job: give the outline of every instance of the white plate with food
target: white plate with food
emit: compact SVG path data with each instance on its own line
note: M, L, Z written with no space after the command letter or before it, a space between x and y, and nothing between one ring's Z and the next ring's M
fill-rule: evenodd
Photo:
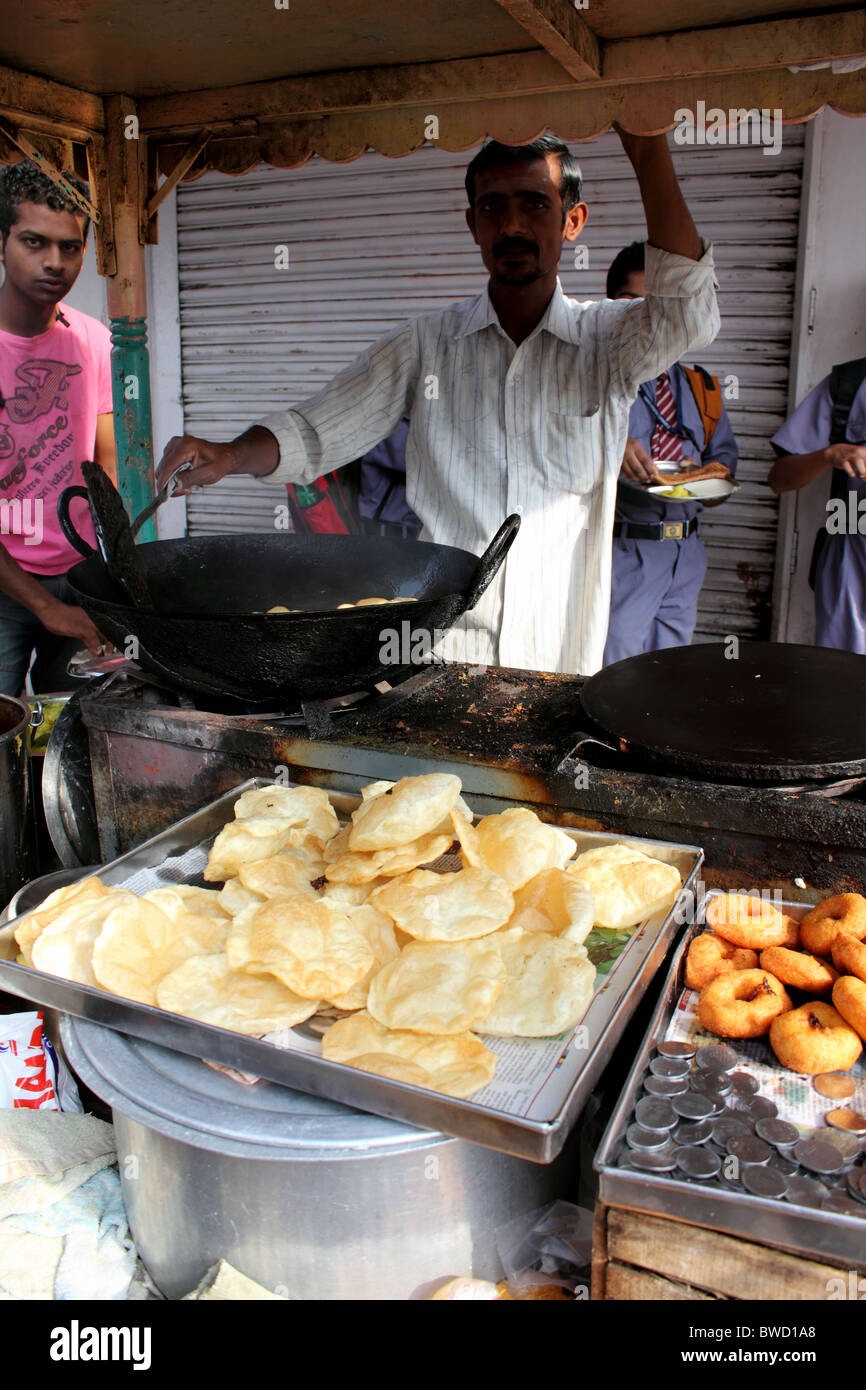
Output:
M668 500L684 502L693 500L700 501L719 499L728 497L738 488L738 484L730 480L720 478L700 479L690 483L682 482L677 484L672 477L670 483L663 485L653 485L640 490L652 495Z

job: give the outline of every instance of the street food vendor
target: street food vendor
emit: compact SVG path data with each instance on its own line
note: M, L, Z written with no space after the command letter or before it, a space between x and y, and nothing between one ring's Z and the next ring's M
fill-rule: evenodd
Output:
M589 674L601 667L609 612L612 527L617 480L628 431L629 407L640 385L688 352L712 341L719 326L711 248L698 235L679 188L665 137L619 134L638 179L647 221L646 296L640 301L580 303L564 296L557 273L563 243L577 239L587 218L579 169L565 144L551 135L515 148L490 141L467 167L467 223L491 278L477 298L404 322L375 343L311 400L266 418L229 443L214 443L187 436L171 439L158 469L161 482L182 462L193 462L180 491L248 472L269 483L306 482L363 454L408 416L407 499L424 526L420 538L481 554L507 514L520 513L522 528L496 581L437 649L447 660Z
M769 484L776 493L805 487L831 468L831 497L827 507L827 518L815 541L809 578L815 594L816 644L866 655L866 358L837 365L804 399L770 441L779 456L769 475Z

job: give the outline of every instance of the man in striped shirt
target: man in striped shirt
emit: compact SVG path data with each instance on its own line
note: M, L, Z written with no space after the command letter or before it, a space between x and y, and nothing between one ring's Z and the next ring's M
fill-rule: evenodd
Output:
M361 455L393 431L403 415L411 421L406 452L407 501L422 523L421 538L481 553L508 514L519 512L522 527L494 583L437 650L446 659L511 667L591 674L602 665L610 599L611 539L617 478L627 437L629 408L641 383L716 336L718 320L711 249L699 237L678 186L665 137L619 134L638 178L648 229L646 296L642 301L580 303L564 296L557 275L563 242L574 242L586 221L579 170L566 145L550 136L516 148L488 142L467 168L467 222L489 275L488 287L476 298L401 324L373 345L311 400L261 421L226 445L183 436L170 441L159 467L160 482L183 461L193 462L179 492L234 474L250 473L269 483L306 482Z

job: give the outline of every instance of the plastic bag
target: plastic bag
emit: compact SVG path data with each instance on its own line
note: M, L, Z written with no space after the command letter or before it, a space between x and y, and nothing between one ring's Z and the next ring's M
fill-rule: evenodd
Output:
M74 1080L62 1060L57 1056L51 1043L43 1034L43 1016L38 1012L0 1015L0 1109L29 1108L81 1113L83 1109Z
M588 1298L593 1226L592 1213L565 1201L556 1201L548 1206L521 1215L495 1231L497 1246L509 1289L515 1297L556 1298Z

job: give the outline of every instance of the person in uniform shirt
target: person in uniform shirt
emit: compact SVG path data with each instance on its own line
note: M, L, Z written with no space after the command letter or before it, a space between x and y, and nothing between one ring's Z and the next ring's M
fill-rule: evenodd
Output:
M409 420L403 419L393 434L370 450L360 461L359 499L358 503L362 529L365 534L387 536L409 540L418 539L421 523L406 501L406 448L409 430Z
M81 270L88 224L87 215L40 171L26 161L0 170L0 234L5 275L0 294L0 692L18 696L35 653L31 679L34 691L66 690L68 660L84 644L95 655L104 650L102 638L85 612L71 600L65 573L82 558L63 536L57 517L57 500L65 488L82 484L81 461L92 458L116 478L109 331L97 320L62 302ZM69 513L82 538L96 545L87 503L76 498Z
M827 525L819 531L813 555L810 577L815 597L816 644L866 655L866 441L866 358L839 366L813 389L770 441L779 456L768 477L771 488L777 493L808 486L829 469L833 471Z
M519 513L522 527L498 574L478 603L436 648L443 659L528 669L591 673L601 666L608 618L610 585L610 546L616 482L628 430L628 411L640 383L716 335L718 320L711 248L700 240L680 191L665 137L619 134L641 186L648 231L646 294L641 301L581 303L564 296L557 274L563 241L574 242L587 219L579 169L566 145L551 135L515 148L488 141L467 168L467 223L489 274L488 286L475 298L401 324L375 343L311 400L266 418L226 445L186 436L169 441L157 474L161 481L183 461L193 464L179 490L216 482L227 474L250 473L269 483L306 482L365 453L409 417L406 457L407 502L422 524L421 538L481 554L509 514Z
M617 488L613 543L610 616L604 658L605 666L645 651L690 644L695 627L698 599L707 569L707 556L698 525L703 505L695 501L674 501L646 493L641 489L654 478L653 460L666 460L685 470L716 460L734 474L738 460L737 446L724 408L707 442L705 424L686 372L676 363L653 380L642 384L629 416L628 437ZM642 299L645 292L645 256L643 243L633 243L618 254L608 271L607 292L609 299Z

